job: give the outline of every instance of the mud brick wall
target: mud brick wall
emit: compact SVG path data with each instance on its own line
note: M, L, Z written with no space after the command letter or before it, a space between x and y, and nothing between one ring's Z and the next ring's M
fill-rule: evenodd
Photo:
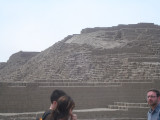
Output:
M99 108L107 108L109 104L113 104L113 102L118 102L145 103L146 91L151 88L160 88L160 86L159 81L156 82L152 84L150 83L130 83L122 84L122 86L116 87L64 87L41 87L33 85L32 87L32 85L25 87L9 87L4 84L0 84L0 113L7 112L30 112L43 111L49 108L50 102L49 98L51 93L54 89L61 89L65 91L67 93L74 99L76 103L76 108L74 109L78 109Z

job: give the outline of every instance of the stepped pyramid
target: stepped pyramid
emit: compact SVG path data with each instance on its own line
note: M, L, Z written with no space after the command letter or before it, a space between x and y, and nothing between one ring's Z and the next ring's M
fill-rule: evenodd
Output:
M49 48L39 53L27 53L22 51L11 56L7 63L0 64L0 82L28 82L60 80L73 80L81 82L92 82L125 81L133 81L139 80L148 81L158 79L159 75L159 71L160 51L159 53L160 45L160 26L149 23L140 23L133 25L120 25L115 27L107 28L87 28L82 30L80 34L78 34L66 37L65 39L55 44Z
M47 103L46 97L48 97L53 89L58 88L65 90L67 93L71 94L77 103L77 112L81 118L90 119L85 116L87 116L87 113L90 118L116 118L114 119L130 118L134 119L135 115L130 114L133 113L137 114L136 119L145 118L147 107L142 107L145 103L145 92L150 88L160 88L159 79L160 81L160 26L152 23L139 23L137 24L121 25L110 27L100 27L83 29L80 34L76 34L70 35L45 50L41 52L23 52L21 51L12 55L6 63L0 63L0 91L4 91L8 94L2 93L0 97L1 103L0 112L33 112L42 111L47 107L46 103ZM95 111L84 113L78 109L82 109L103 108L104 106L108 110L96 113ZM10 103L11 106L6 107L7 102L6 101L9 97L11 90L14 95L10 97L17 102ZM27 106L23 106L14 109L15 104L26 104ZM22 101L16 100L22 96L26 95ZM30 103L24 100L30 100L36 105L34 106ZM134 105L139 109L140 113L135 110ZM21 90L20 94L16 93ZM116 115L114 111L116 111Z

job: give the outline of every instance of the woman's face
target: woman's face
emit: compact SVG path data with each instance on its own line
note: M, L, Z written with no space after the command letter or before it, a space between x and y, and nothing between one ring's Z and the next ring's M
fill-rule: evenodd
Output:
M71 119L69 120L77 120L77 115L75 114L73 114L72 110L74 109L71 109L70 112L70 117Z
M72 114L73 109L71 109L70 108L69 115L73 115Z
M70 109L69 114L72 115L73 113L72 112L74 108L74 107L73 105Z

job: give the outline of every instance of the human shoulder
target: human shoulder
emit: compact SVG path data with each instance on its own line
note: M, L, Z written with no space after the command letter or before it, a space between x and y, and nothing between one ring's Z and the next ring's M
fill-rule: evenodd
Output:
M45 118L44 120L51 120L52 116L51 118L52 114L48 114ZM43 119L42 118L42 120L43 120Z
M49 117L48 116L52 113L52 110L50 109L46 111L42 116L42 120L47 120L45 119Z
M160 111L160 102L157 107L158 111Z

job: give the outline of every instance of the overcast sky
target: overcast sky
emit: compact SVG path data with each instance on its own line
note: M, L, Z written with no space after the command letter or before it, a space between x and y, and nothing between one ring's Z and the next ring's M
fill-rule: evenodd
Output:
M35 51L39 52L44 50L61 40L65 37L69 35L75 34L79 34L82 29L89 27L93 28L94 27L107 27L116 26L119 24L136 24L141 22L150 23L154 23L160 26L160 0L0 0L0 62L6 62L12 54L21 51Z

